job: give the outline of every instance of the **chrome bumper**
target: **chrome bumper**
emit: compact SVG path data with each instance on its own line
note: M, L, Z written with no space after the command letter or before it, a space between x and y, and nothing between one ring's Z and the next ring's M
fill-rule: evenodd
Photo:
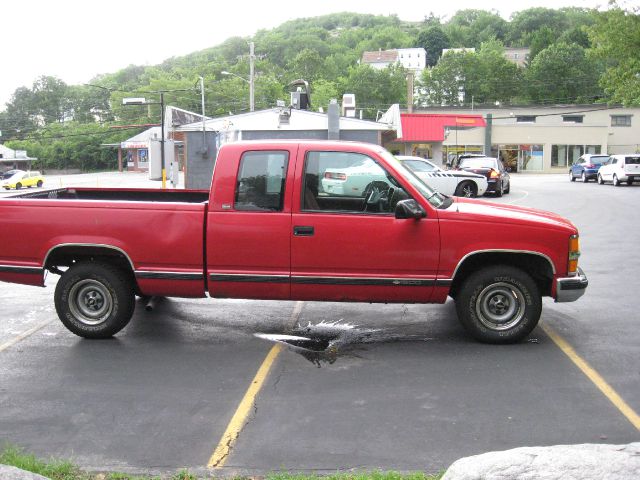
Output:
M556 298L556 302L571 302L575 301L583 295L588 285L588 280L582 269L578 268L577 275L572 277L557 278Z

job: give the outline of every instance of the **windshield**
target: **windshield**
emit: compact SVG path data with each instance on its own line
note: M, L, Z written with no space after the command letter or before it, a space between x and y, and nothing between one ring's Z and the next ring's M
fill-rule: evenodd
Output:
M466 158L462 159L459 165L460 168L496 168L496 160L492 158Z
M591 156L587 162L588 163L604 163L609 160L610 157L606 155L602 155L604 156Z
M378 151L388 162L396 167L404 178L415 188L420 192L427 201L437 208L443 206L448 197L434 190L419 179L409 168L405 167L401 161L400 161L389 152L385 150Z

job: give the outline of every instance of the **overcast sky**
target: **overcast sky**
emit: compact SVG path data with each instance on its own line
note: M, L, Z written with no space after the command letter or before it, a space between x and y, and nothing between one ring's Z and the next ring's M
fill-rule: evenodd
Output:
M470 8L495 9L507 20L513 12L536 6L554 8L573 6L592 8L606 5L606 0L496 0L480 5L477 0L452 0L436 2L413 0L284 0L223 2L218 0L109 0L102 2L76 0L11 0L2 3L0 10L0 31L2 38L0 77L0 111L17 87L32 85L34 79L41 75L55 76L70 84L86 83L97 74L114 72L131 64L153 65L173 56L179 56L217 45L232 36L250 36L260 29L271 29L290 19L316 16L344 11L385 15L396 14L403 20L420 21L431 12L438 16L450 17L458 10Z

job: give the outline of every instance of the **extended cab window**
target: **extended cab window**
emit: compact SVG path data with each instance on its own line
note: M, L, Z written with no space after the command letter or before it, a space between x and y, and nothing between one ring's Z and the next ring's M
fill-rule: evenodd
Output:
M323 211L365 213L392 213L398 201L409 198L408 194L402 189L396 180L371 158L363 154L344 152L323 152L309 152L305 161L304 184L302 196L302 209L308 211Z
M284 189L288 157L288 152L276 151L255 151L244 153L241 159L237 179L234 208L238 210L261 211L282 211L284 200Z

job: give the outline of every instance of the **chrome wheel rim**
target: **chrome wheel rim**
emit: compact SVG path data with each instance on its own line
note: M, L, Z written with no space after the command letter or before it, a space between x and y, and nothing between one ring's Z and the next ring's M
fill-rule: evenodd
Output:
M523 319L525 312L525 297L521 290L512 284L504 282L498 282L487 286L479 294L476 301L476 313L480 322L487 328L496 331L503 331L512 328L516 325Z
M462 195L465 197L469 197L467 198L473 197L474 192L473 191L473 187L472 189L471 185L467 184L468 185L464 185L462 189Z
M71 312L77 320L86 325L93 326L103 323L109 317L113 310L113 298L107 287L99 281L92 279L85 279L75 284L71 289L69 295L69 305Z

